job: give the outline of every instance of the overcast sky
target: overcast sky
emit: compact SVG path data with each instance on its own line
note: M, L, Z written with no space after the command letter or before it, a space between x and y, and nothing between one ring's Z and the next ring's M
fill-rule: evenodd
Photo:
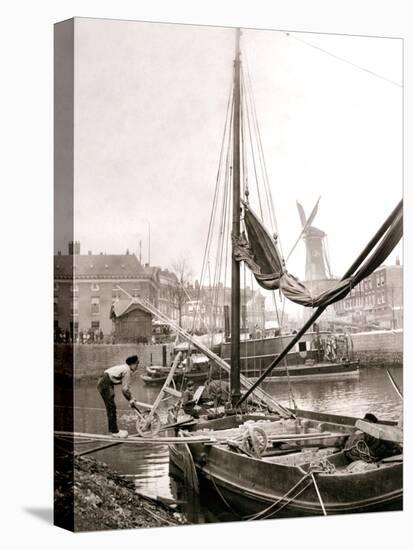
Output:
M151 233L151 264L170 267L174 259L186 255L195 273L200 273L215 184L234 54L234 33L233 29L105 20L77 19L75 38L75 236L81 243L82 253L105 251L109 253L138 252L138 241L142 240L143 261L148 261L148 225ZM286 254L298 236L301 227L295 203L299 199L308 214L318 197L322 196L314 225L327 232L332 271L338 276L344 272L402 196L402 40L393 39L297 33L244 30L243 35L244 62L248 60L266 162L282 246ZM304 275L304 246L301 242L286 267L301 279ZM56 243L57 248L66 250L66 243ZM394 253L387 263L394 262Z

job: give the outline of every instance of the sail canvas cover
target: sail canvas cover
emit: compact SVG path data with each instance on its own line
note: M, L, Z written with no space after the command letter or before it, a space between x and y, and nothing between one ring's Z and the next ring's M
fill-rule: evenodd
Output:
M259 285L266 290L280 290L286 298L300 305L307 307L316 307L330 305L342 299L362 280L380 266L398 243L403 233L403 208L401 202L396 210L392 221L377 246L372 249L357 271L350 277L342 279L332 288L315 295L297 278L288 272L277 245L277 236L272 237L258 218L248 205L244 202L244 219L247 235L243 233L237 243L234 253L235 258L240 261L245 261L253 273Z

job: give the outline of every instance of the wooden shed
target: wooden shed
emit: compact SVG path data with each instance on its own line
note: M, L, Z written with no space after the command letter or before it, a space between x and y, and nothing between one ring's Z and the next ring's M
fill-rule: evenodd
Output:
M121 300L113 304L111 311L111 317L114 324L114 337L115 343L151 343L152 333L152 314L148 311L140 304L137 303L132 300Z

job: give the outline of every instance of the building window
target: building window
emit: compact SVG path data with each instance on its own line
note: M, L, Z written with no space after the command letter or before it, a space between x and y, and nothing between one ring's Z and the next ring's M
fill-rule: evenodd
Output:
M91 300L91 311L92 315L99 315L100 313L100 302L99 297L93 297Z
M79 288L77 284L75 283L70 286L70 292L74 294L79 292Z
M100 290L99 286L100 285L96 283L92 283L91 286L91 291L98 291Z
M58 299L56 298L54 298L54 315L57 316L58 314Z
M94 330L96 330L100 328L100 322L98 321L92 321L91 324L91 328Z
M54 292L58 292L59 290L59 284L58 282L54 282Z
M71 301L71 314L74 315L78 315L79 311L79 301L76 299L75 299Z

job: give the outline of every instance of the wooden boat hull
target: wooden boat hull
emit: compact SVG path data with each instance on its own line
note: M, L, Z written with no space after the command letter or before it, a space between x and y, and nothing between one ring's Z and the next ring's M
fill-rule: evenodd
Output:
M302 488L307 487L297 498L288 502L289 497L283 498L303 477L303 472L300 468L266 462L242 455L218 446L211 446L209 451L205 453L206 446L198 445L190 445L199 475L210 484L235 512L243 516L260 513L280 499L280 503L273 512L265 515L267 519L275 517L306 516L324 515L314 485L308 478L302 482ZM316 480L327 515L368 512L386 509L402 510L402 463L357 474L316 474ZM259 468L259 476L257 476L257 464Z
M285 367L278 367L273 370L274 374L266 378L266 382L287 382L290 377L296 381L312 379L313 380L349 377L359 377L359 364L356 360L351 362L329 363L316 363L312 365L293 365L288 367L288 372ZM161 385L165 382L167 375L155 377L145 374L140 377L146 385ZM210 373L202 371L185 374L186 378L196 381L205 381ZM255 375L260 374L251 370L246 375L253 380ZM175 381L182 379L183 373L177 373L174 377Z
M146 385L158 386L162 386L166 380L167 375L163 376L151 377L153 376L143 374L145 375L141 375L141 378ZM201 382L207 379L208 375L208 372L196 372L192 373L185 374L185 378L193 380L194 382L197 381ZM184 375L181 373L176 374L178 375L174 375L175 382L180 381Z
M322 515L323 511L312 479L307 474L308 464L295 465L272 462L271 458L258 459L237 453L222 444L205 445L192 443L189 446L200 481L212 488L222 503L240 519L248 519L255 514L262 514L263 518L289 517ZM337 452L327 458L337 467L334 473L315 473L315 479L327 515L393 510L403 510L403 462L366 465L366 470L350 472L346 467L347 463L343 452ZM307 416L303 414L298 416L333 422L339 422L344 426L354 425L356 418L311 413ZM170 451L171 462L181 469L184 459L182 446L171 446ZM216 420L202 426L212 428ZM289 493L295 485L297 489Z
M266 378L266 382L277 381L287 381L290 376L294 381L303 380L307 380L311 377L311 380L332 378L353 377L359 377L359 364L356 360L351 362L329 363L316 363L313 365L296 365L288 367L288 372L285 367L278 367L274 369L273 374Z
M359 373L359 362L348 358L348 354L342 348L335 361L326 361L313 345L316 333L307 332L287 355L283 364L276 366L270 375L266 377L266 381L286 381L290 377L296 380L317 379L351 377L357 377ZM279 355L294 336L289 335L253 340L245 340L240 342L240 356L241 373L248 378L258 378L278 354ZM231 343L227 342L212 348L214 352L221 356L229 365L231 361ZM320 333L324 338L328 333Z

